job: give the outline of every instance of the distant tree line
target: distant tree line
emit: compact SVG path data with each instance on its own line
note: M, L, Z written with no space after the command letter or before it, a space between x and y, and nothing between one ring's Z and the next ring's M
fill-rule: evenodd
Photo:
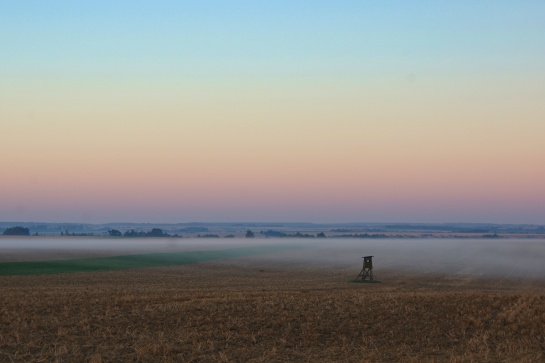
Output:
M115 229L112 229L108 231L109 235L113 237L122 237L123 235L120 231Z
M67 229L65 232L62 232L61 230L61 236L86 236L84 237L94 236L94 234L92 233L74 233L76 232L69 233Z
M419 236L401 235L388 235L381 233L373 234L366 233L362 234L345 234L336 236L334 237L343 238L369 238L374 239L393 238L419 238Z
M372 238L377 239L386 238L390 238L392 237L385 234L371 234L365 233L363 234L345 234L337 236L335 237L344 238ZM396 238L403 238L403 236L399 235L401 236L396 236Z
M116 229L112 229L108 231L109 235L113 237L128 237L132 238L139 237L177 237L177 235L171 235L165 232L159 228L154 228L150 231L145 232L143 231L135 231L134 229L128 230L123 233Z
M268 230L266 231L262 231L260 232L261 234L266 236L267 237L290 238L326 238L326 235L322 232L319 233L315 236L311 234L302 233L298 232L294 233L287 233L279 231L272 230Z
M20 226L16 226L14 227L10 227L5 230L4 229L3 235L12 236L29 236L30 234L30 232L28 228Z

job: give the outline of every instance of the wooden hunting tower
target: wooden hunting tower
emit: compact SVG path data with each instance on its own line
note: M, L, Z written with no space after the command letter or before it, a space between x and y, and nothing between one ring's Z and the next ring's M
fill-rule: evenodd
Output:
M373 272L372 257L374 256L366 256L361 258L363 258L363 267L359 274L356 278L357 279L361 278L362 281L368 280L370 281L374 281Z

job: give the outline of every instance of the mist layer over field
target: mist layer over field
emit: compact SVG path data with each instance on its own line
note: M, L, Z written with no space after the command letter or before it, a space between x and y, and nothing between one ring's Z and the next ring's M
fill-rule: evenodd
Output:
M269 246L285 246L286 250L282 252L271 252L265 249L263 254L243 258L245 263L274 265L287 268L296 267L316 267L348 269L353 268L356 275L361 267L361 256L374 255L375 274L380 277L380 273L387 270L410 271L417 273L429 273L508 278L512 277L545 280L545 240L505 239L495 240L473 239L327 239L323 240L283 239L173 239L169 238L151 239L73 238L45 238L0 238L0 261L30 261L154 253L213 250L225 250L231 248ZM301 247L293 250L294 246Z
M338 268L353 266L357 270L361 269L362 256L373 255L375 275L380 279L381 270L411 271L416 273L447 274L503 278L510 277L537 279L545 279L545 240L508 239L502 240L469 239L333 239L322 242L306 249L288 253L283 256L288 261L303 263L321 264L325 267ZM314 244L310 241L308 245Z

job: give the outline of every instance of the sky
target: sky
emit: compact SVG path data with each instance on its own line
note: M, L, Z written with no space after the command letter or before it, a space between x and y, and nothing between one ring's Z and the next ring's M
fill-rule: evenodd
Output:
M267 1L0 1L0 220L56 222L260 222L480 222L545 224L545 1Z

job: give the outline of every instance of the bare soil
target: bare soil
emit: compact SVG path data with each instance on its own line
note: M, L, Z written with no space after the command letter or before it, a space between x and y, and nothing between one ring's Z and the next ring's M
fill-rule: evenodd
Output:
M117 362L124 361L147 362L333 362L545 362L545 282L538 280L480 279L465 275L438 275L376 270L381 284L350 284L360 269L330 266L294 265L245 259L170 267L109 272L30 276L0 276L0 362Z

